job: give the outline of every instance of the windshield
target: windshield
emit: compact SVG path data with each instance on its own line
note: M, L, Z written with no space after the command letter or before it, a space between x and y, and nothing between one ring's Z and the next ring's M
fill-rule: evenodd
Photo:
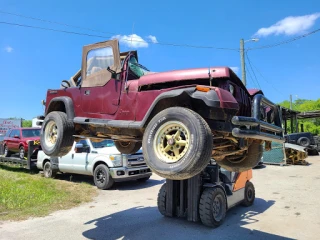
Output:
M22 134L23 138L39 137L40 137L40 129L24 129L23 131L22 129Z
M129 67L134 73L136 75L139 77L140 77L148 73L149 72L150 72L147 68L142 65L138 63L137 59L133 56L131 56L129 61L128 64L129 62Z
M92 142L93 147L96 148L112 147L115 146L114 143L114 142L115 141L111 140L107 139L109 140L104 140L100 142Z

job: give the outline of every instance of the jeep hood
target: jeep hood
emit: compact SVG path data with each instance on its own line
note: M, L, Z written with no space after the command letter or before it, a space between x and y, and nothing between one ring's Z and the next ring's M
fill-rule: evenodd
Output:
M210 67L206 68L201 68L181 70L170 71L166 72L156 73L150 73L139 78L139 86L149 85L153 84L169 82L185 80L208 79L209 79L209 70L210 68L210 73L212 78L230 78L231 74L235 76L237 76L227 67Z

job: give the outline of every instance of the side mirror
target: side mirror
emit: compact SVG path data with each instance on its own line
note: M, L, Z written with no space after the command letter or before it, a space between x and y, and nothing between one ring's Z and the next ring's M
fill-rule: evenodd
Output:
M14 138L19 138L17 139L21 138L17 135L14 135Z
M75 145L75 152L78 153L82 153L83 151L83 144L81 143L79 143Z

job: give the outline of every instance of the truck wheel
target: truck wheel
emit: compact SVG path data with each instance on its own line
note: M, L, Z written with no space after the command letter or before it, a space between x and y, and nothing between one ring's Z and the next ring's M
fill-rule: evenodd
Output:
M112 187L114 183L114 181L110 175L109 170L107 166L103 164L101 164L97 166L94 171L94 182L98 189L106 190Z
M124 154L133 154L135 153L141 148L142 144L141 142L119 141L115 141L115 145L118 151Z
M64 156L70 151L72 146L74 142L74 136L73 138L74 130L74 126L73 122L67 119L66 113L57 111L53 111L46 116L43 122L41 130L40 140L42 149L45 154L49 156Z
M160 213L164 216L169 217L169 216L166 212L166 183L164 183L161 187L158 194L157 203L158 209Z
M25 155L25 150L23 146L20 146L19 151L19 155L20 159L24 159Z
M189 109L180 107L172 107L162 111L155 116L153 118L148 125L143 136L143 152L146 163L152 170L154 172L160 176L168 179L181 180L193 177L202 171L210 161L212 149L212 133L207 123L200 115Z
M55 178L56 174L56 172L52 170L51 163L52 162L48 161L44 164L43 170L44 176L47 178Z
M263 154L263 145L258 143L253 142L250 146L249 146L247 155L244 160L238 162L234 161L232 161L232 162L227 159L226 158L220 161L216 161L217 164L223 168L229 171L234 172L241 172L246 171L253 168L253 167L257 166L260 161Z
M210 227L215 227L220 226L223 222L225 218L227 209L226 208L226 198L224 193L222 189L220 188L208 188L203 191L200 200L199 208L200 218L203 224Z
M9 150L6 144L4 147L4 157L9 157L11 155Z
M247 207L252 205L255 199L255 190L254 185L250 182L248 181L245 186L245 194L243 202L241 203L242 205Z
M305 147L311 146L310 145L310 139L306 137L302 137L298 139L297 143L302 146Z

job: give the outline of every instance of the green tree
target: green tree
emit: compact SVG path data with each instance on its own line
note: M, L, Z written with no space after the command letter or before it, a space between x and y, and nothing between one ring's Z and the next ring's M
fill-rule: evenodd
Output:
M32 120L23 120L22 123L22 127L32 127Z
M313 111L320 110L320 99L316 100L298 99L294 101L292 105L292 109L301 112ZM320 118L312 118L310 119L299 119L299 124L303 124L304 126L304 131L319 135L320 133ZM290 102L288 101L284 101L278 104L282 106L289 109L290 107ZM288 126L290 126L290 119L288 122Z

